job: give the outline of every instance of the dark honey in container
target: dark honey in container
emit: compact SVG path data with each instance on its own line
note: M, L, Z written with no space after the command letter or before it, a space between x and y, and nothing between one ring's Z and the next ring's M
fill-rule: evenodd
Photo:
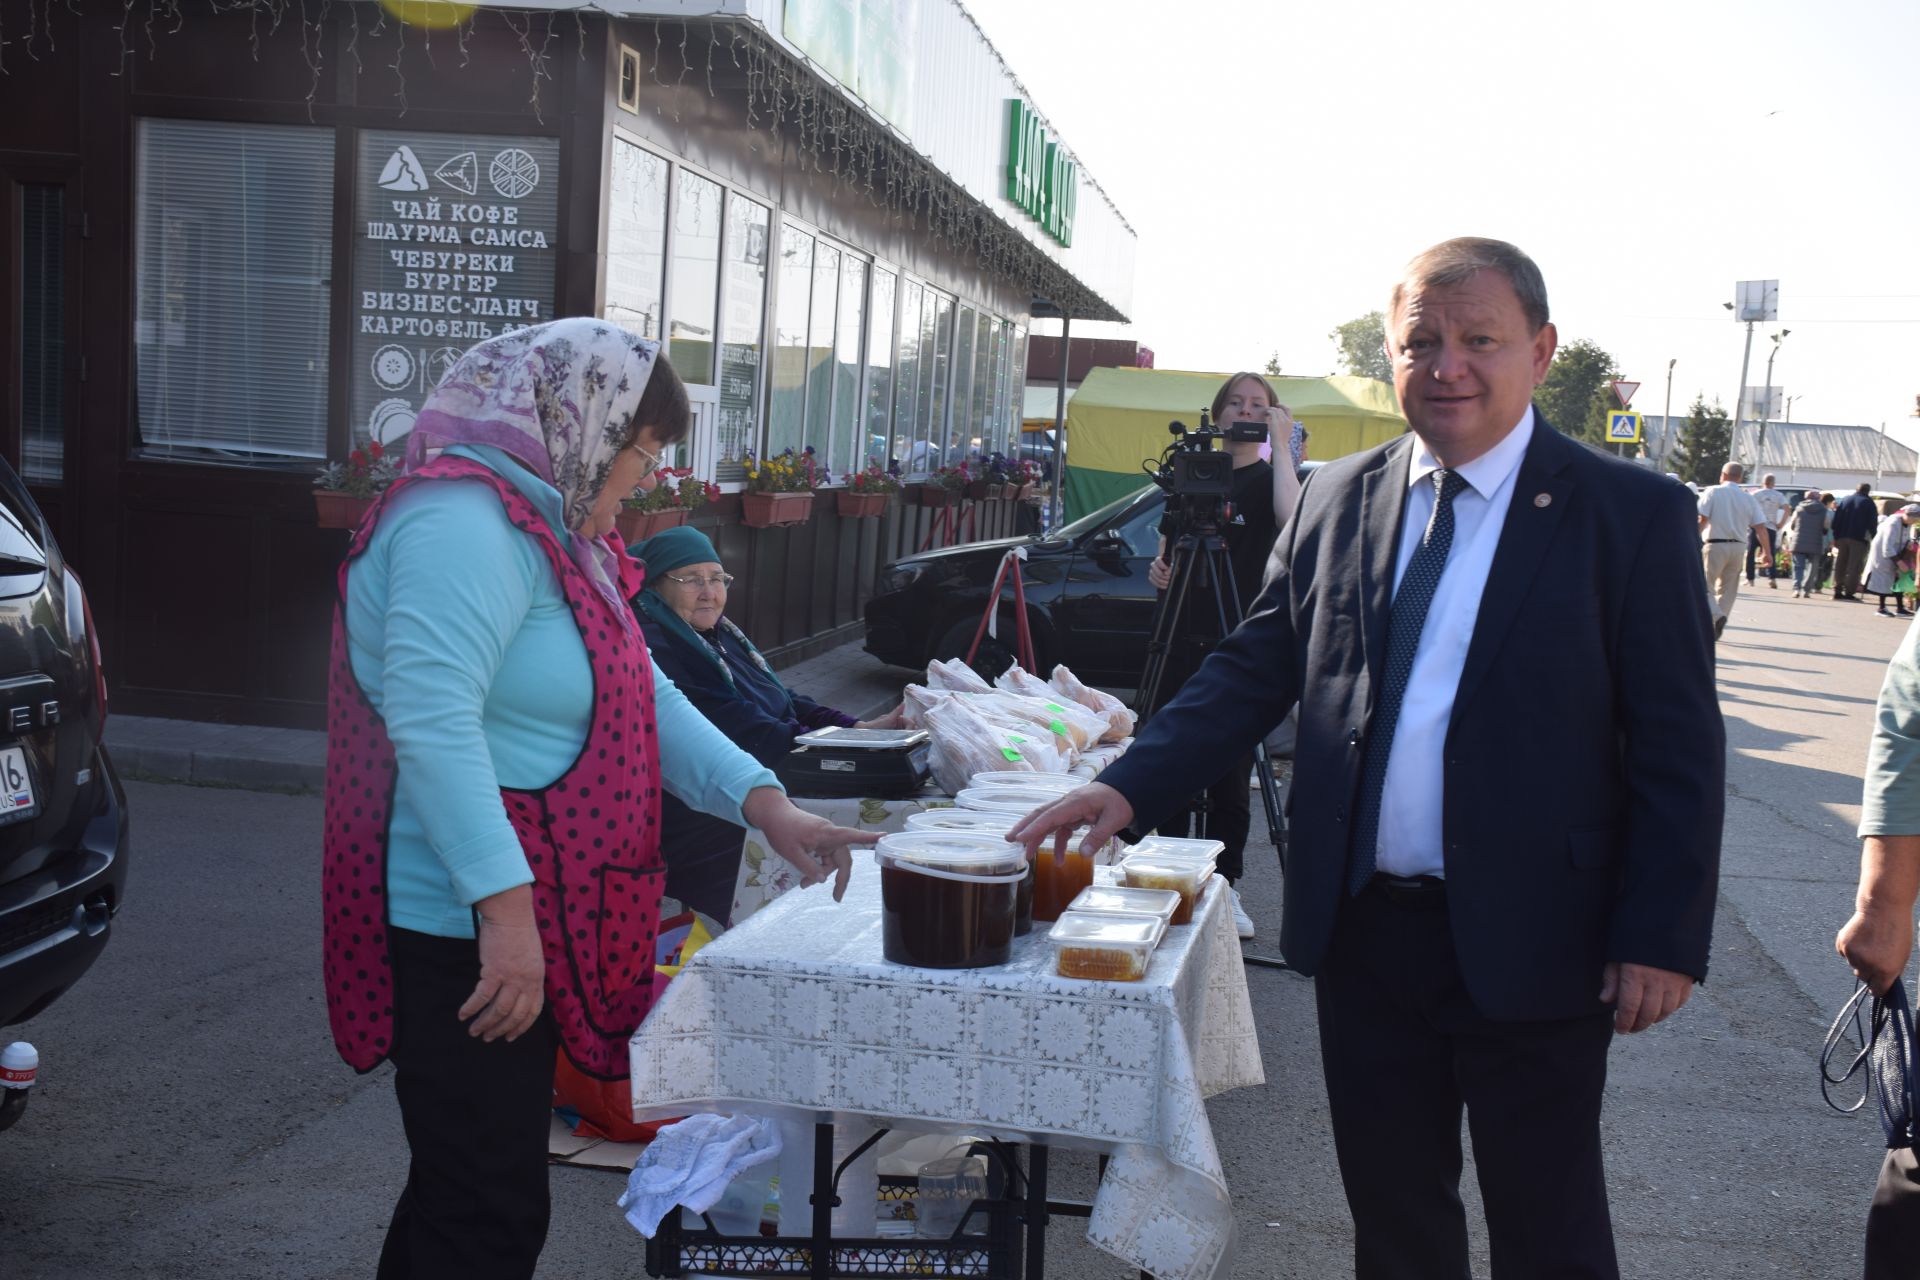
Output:
M1014 936L1024 936L1030 933L1034 922L1034 895L1036 875L1033 862L1029 860L1026 864L1025 872L1017 886Z
M1006 963L1010 957L1020 884L1026 875L1023 851L994 837L982 838L955 833L907 832L884 836L876 853L881 866L883 954L891 962L927 968L980 968Z

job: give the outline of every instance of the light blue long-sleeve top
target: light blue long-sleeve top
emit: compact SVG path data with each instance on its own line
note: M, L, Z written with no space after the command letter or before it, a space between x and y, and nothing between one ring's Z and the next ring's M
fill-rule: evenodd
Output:
M1875 730L1869 748L1859 835L1920 835L1920 621L1911 626L1888 667L1878 699Z
M446 937L473 937L472 903L533 879L498 790L544 788L568 770L585 742L591 716L593 675L574 615L542 547L513 526L495 492L477 480L415 485L392 500L371 540L348 574L346 613L353 675L383 718L397 757L398 777L389 833L389 922L403 928ZM653 687L663 780L667 790L695 808L745 826L740 807L753 787L779 785L771 772L731 743L656 669ZM563 528L561 494L503 452L487 446L456 446L447 452L482 463L513 484L557 530Z

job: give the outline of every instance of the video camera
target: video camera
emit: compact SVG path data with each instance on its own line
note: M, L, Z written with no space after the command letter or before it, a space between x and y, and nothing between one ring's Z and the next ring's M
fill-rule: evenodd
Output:
M1190 430L1184 422L1172 421L1168 429L1175 438L1157 460L1149 458L1143 466L1155 483L1169 495L1168 508L1181 532L1211 532L1224 523L1226 503L1233 487L1233 459L1220 446L1223 441L1265 437L1265 424L1235 423L1224 432L1212 425L1207 409L1201 409L1199 428ZM1250 438L1240 434L1240 428L1257 427L1259 434Z

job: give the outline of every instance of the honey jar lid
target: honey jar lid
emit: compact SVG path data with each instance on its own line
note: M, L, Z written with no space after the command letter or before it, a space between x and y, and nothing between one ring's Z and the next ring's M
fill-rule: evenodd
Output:
M946 830L992 834L1003 836L1015 823L1011 815L996 812L943 807L909 814L906 820L907 829L912 831L929 830Z
M1023 877L1026 870L1025 850L994 835L957 831L919 830L884 834L876 846L876 860L883 866L900 866L915 870L928 870L944 875L994 879Z
M1133 852L1165 858L1179 858L1197 861L1215 861L1225 848L1224 842L1215 839L1169 837L1157 835L1149 835L1133 846Z
M1060 799L1061 793L1043 786L996 786L964 789L955 797L957 806L967 809L1017 815L1022 815Z
M968 789L1013 788L1046 789L1064 794L1088 784L1088 780L1071 774L1015 770L977 772L968 780Z

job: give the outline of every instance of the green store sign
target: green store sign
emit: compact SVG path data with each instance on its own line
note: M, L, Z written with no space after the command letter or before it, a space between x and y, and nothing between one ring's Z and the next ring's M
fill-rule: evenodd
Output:
M1046 234L1064 247L1071 247L1077 202L1078 168L1059 144L1053 141L1030 105L1019 99L1009 99L1007 198L1039 223Z

